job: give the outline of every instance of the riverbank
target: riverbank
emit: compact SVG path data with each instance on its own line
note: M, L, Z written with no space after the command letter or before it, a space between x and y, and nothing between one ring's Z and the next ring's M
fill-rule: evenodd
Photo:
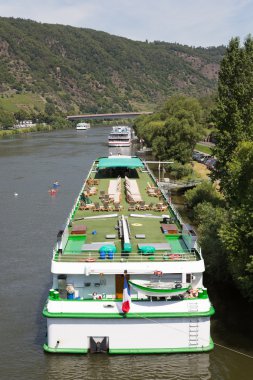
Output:
M213 328L215 332L214 337L219 343L232 348L236 348L241 347L241 351L253 353L253 343L252 345L253 333L252 317L253 311L253 303L250 303L240 292L232 282L223 282L221 283L214 280L207 265L204 275L204 285L207 287L209 296L216 311L213 320ZM193 220L191 211L186 206L184 195L177 192L172 195L172 202L176 207L183 219L193 226L198 234L198 227ZM205 262L205 251L202 252Z
M206 180L210 180L210 173L211 173L209 169L203 164L196 161L193 161L193 169L201 179Z
M253 337L253 327L252 322L253 304L247 301L233 284L228 282L220 283L214 281L207 266L204 276L204 285L207 287L209 296L215 309L215 314L212 319L213 329L213 333L212 333L214 341L218 341L219 343L232 348L239 348L246 353L253 353L253 347L252 341ZM177 192L172 195L172 201L185 221L192 225L198 233L198 228L194 223L191 213L185 205L185 199L183 194ZM205 261L205 252L202 252L204 257Z
M73 124L68 121L62 120L61 123L57 122L54 124L39 124L33 127L22 128L16 129L0 130L0 139L7 138L17 137L17 136L29 133L40 132L48 132L63 129L73 128ZM124 125L129 125L130 123L129 119L122 119L124 120L119 120L117 121L113 120L109 121L109 120L100 121L100 122L99 126L103 125L103 126ZM98 126L96 125L91 123L92 128Z

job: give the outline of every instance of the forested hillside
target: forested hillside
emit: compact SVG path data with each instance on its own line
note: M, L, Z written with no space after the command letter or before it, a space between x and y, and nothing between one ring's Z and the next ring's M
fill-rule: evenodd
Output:
M224 47L197 48L162 42L138 42L89 29L84 29L68 26L44 24L28 20L8 18L0 18L0 107L12 111L16 111L17 107L29 111L44 111L46 106L68 112L112 112L134 110L151 110L170 96L178 92L195 96L200 96L212 93L216 88L220 61L225 51Z

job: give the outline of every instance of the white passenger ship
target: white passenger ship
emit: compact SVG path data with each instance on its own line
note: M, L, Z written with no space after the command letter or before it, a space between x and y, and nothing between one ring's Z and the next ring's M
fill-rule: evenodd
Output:
M71 353L108 352L112 354L134 354L157 353L202 352L212 350L213 344L210 334L210 317L215 313L203 283L204 263L194 230L183 221L166 195L157 185L156 180L147 165L137 157L123 156L111 156L97 159L93 164L64 227L58 234L51 265L53 281L43 313L47 320L47 341L44 345L45 351L53 353Z
M76 130L86 130L90 128L90 123L81 122L76 125Z
M131 128L127 126L114 126L108 137L108 146L111 147L129 147L131 144L131 139L132 141L131 134Z

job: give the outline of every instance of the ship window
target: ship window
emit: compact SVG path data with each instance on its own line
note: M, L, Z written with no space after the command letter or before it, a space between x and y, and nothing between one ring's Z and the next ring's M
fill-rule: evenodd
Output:
M191 283L191 281L192 277L190 276L192 276L191 273L187 273L186 276L186 281L187 283Z

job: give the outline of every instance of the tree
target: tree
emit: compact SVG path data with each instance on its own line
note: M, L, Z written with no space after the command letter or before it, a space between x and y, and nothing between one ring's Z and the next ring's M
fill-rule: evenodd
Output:
M167 156L167 148L166 150L167 143L167 139L163 136L158 136L154 138L152 144L152 151L159 160L162 160L166 158Z
M15 123L15 118L12 113L5 111L0 109L0 127L3 129L7 129L13 127L13 126Z
M134 125L134 128L139 138L144 140L147 145L151 147L153 139L157 133L159 129L163 128L164 124L164 120L161 120L161 116L159 113L155 113L149 116L143 115L137 118Z
M227 187L225 192L226 198L230 206L237 207L247 206L249 210L253 209L253 141L245 141L240 143L239 143L230 161L227 165Z
M45 106L45 113L50 116L52 116L55 112L55 107L53 103L49 103L47 102Z
M225 282L232 279L228 267L228 258L227 252L220 235L220 231L227 219L227 211L220 207L216 207L208 202L198 203L194 210L196 219L198 225L199 241L201 245L207 271L211 280L215 282Z
M217 141L216 147L214 152L218 160L215 177L220 179L220 185L226 200L228 217L221 226L219 233L221 241L227 252L228 267L234 281L241 291L243 296L253 301L253 197L252 189L253 185L253 41L252 37L248 36L241 47L239 38L233 38L230 42L225 56L222 62L219 76L218 95L217 105L214 113L217 129L216 137Z
M216 177L221 180L221 188L224 189L227 187L227 164L230 161L234 151L240 141L253 139L253 40L251 36L248 36L241 48L239 38L235 38L231 39L224 57L221 63L218 84L218 94L217 105L214 112L214 117L218 131L216 135L216 146L214 153L218 160L217 164Z
M160 111L150 116L143 117L136 121L135 128L139 137L143 138L149 146L151 146L154 153L160 160L170 159L174 159L182 163L188 162L191 158L196 143L202 136L204 132L202 125L202 110L200 104L196 99L184 96L174 96L168 100Z
M253 258L252 254L253 250L253 164L253 142L249 141L240 143L235 151L231 160L227 165L227 185L226 198L230 204L229 213L229 218L223 225L221 229L221 238L228 252L228 260L231 273L238 286L244 295L253 301Z
M20 121L18 122L30 119L30 115L27 113L28 112L22 109L21 109L19 110L18 111L14 113L14 115L17 121Z
M210 181L206 181L192 189L187 191L185 195L187 205L193 210L194 216L194 220L198 227L199 240L201 245L205 261L207 272L212 280L215 282L226 281L232 279L228 267L227 250L220 235L220 231L222 227L227 220L227 212L224 207L225 205L223 197L217 191L214 185Z
M193 189L189 190L185 193L185 197L187 204L187 206L193 209L200 203L205 202L211 203L213 207L220 206L224 206L224 202L223 198L220 193L217 192L214 185L209 181L204 181Z

